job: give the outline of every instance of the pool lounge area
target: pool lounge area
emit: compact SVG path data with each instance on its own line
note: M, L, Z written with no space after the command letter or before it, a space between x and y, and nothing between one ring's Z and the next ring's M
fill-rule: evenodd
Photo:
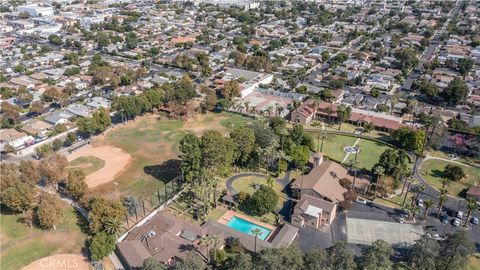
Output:
M233 211L229 210L218 220L218 222L247 235L254 236L253 231L254 229L258 229L261 233L258 239L266 241L269 241L273 234L278 228L269 224L262 222L256 220L252 218Z

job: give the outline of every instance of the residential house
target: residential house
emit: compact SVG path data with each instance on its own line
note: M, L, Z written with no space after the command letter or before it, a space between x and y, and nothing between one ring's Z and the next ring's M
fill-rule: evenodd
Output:
M23 148L34 143L34 138L31 136L23 132L20 132L14 129L1 129L0 132L0 137L1 151L5 151L5 146L7 145L11 146L14 150L18 150Z
M67 112L63 111L57 111L45 117L45 121L53 125L65 124L66 123L70 120L69 119L73 117L73 115Z

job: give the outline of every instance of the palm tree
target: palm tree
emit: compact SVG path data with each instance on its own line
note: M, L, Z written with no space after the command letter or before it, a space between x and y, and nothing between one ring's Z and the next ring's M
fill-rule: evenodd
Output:
M418 201L420 194L424 192L426 188L424 185L420 185L415 188L416 198L415 196L415 201L412 201L412 204L416 203Z
M120 229L121 225L121 223L119 219L117 218L112 218L106 221L104 228L105 226L105 231L110 234L115 234L117 237L118 235L118 230Z
M267 182L267 186L271 188L273 187L274 182L274 178L272 176L268 176L266 180Z
M222 243L222 239L218 236L216 235L212 235L210 240L212 245L213 245L213 257L215 261L216 259L216 251L218 246Z
M442 189L441 188L440 193L438 200L439 200L437 207L437 209L438 215L437 213L437 218L441 217L440 216L441 211L444 204L445 203L447 202L448 198L447 193L446 195L447 191L448 190Z
M442 185L442 189L444 189L446 185L449 185L450 184L450 180L447 178L442 178L441 181Z
M374 200L376 198L376 194L379 182L379 181L384 174L385 170L382 166L376 166L374 169L374 173L376 176L376 183L374 192L373 197Z
M425 201L424 204L425 208L424 219L426 219L428 214L428 210L433 206L434 202L431 200L429 199Z
M419 211L420 213L420 207L419 207L416 205L412 207L410 207L410 213L413 221L415 218L415 217L418 213Z
M204 246L206 247L207 255L207 260L209 264L210 262L209 248L212 243L212 237L209 236L209 235L205 235L201 237L200 241L200 245Z
M327 137L327 133L323 130L322 130L318 132L318 140L319 142L321 138L321 142L320 151L318 148L318 143L317 146L317 152L322 152L323 150L324 139Z
M476 210L477 205L476 200L472 199L474 198L469 198L467 201L467 208L468 210L466 220L464 225L465 227L468 223L468 221L472 212Z
M262 231L258 228L255 228L251 230L251 234L255 237L254 250L255 253L257 253L257 238L262 235Z

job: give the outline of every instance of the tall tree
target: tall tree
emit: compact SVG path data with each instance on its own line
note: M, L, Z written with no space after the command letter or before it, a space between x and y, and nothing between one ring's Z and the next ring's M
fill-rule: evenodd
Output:
M168 269L167 265L159 261L154 257L152 257L145 259L142 266L142 270L166 270Z
M126 208L122 204L120 201L113 201L105 199L106 198L96 197L91 201L90 206L89 218L90 222L90 227L93 232L106 231L106 224L113 219L124 220L126 212Z
M106 233L107 232L99 232L94 235L90 244L90 250L91 256L93 260L97 261L101 260L112 253L115 249L116 239L114 235Z
M473 254L474 250L474 245L471 240L467 232L463 230L459 230L451 234L447 234L445 240L441 242L440 254L437 261L437 265L436 269L442 270L459 269L465 269L468 264L469 257Z
M68 161L66 157L58 153L51 153L41 160L39 166L39 171L41 176L46 180L48 184L52 184L56 188L58 188L58 183L66 178L66 174L67 176L65 169L68 165Z
M329 251L331 267L334 269L352 270L356 269L356 264L354 260L354 256L347 243L345 242L338 242L332 247L331 247Z
M468 223L470 219L471 214L475 211L476 211L477 207L477 201L475 199L471 198L470 198L468 199L467 200L467 209L468 211L464 226L466 226Z
M75 170L69 172L68 174L66 186L66 190L67 194L73 197L78 200L78 199L82 197L88 188L87 183L86 185L85 178L86 178L85 173L81 170L77 169L73 169Z
M32 161L22 160L18 168L20 173L20 180L25 183L29 185L33 186L39 181L40 177L40 176L37 164Z
M1 203L5 205L9 208L15 211L25 212L27 210L31 208L34 201L34 188L27 184L22 182L16 181L13 185L1 191ZM7 180L4 174L4 172L2 169L2 182Z
M392 265L391 257L393 254L393 250L389 243L383 240L377 240L368 247L364 256L363 263L363 269L367 270L386 269L391 269Z
M203 270L207 268L207 266L203 259L193 251L188 251L190 252L187 252L185 257L179 262L174 265L173 269L178 270L190 270L194 269Z
M181 169L185 181L191 182L195 178L199 176L201 168L202 154L200 146L201 146L201 142L199 138L195 134L191 133L187 133L180 141L179 148L182 154L180 156L182 160Z
M255 148L255 134L253 130L247 127L243 126L238 126L230 133L230 137L234 144L236 149L235 151L236 155L235 160L239 165L245 164L249 159L253 153Z
M262 249L259 253L255 264L259 269L270 270L280 270L301 269L303 264L303 260L302 255L299 249L295 245L291 245L287 247L274 248L270 248Z
M339 128L338 128L340 131L342 123L346 121L350 118L352 110L350 106L348 106L341 104L337 109L337 117L339 121Z
M455 105L461 103L465 101L468 95L469 91L468 87L460 77L457 77L449 83L449 85L443 90L442 95L445 100L450 103Z
M464 178L466 175L462 167L458 165L453 164L449 164L445 166L443 172L443 177L451 181L458 181Z
M60 199L56 195L47 193L41 193L40 200L37 209L36 213L39 223L43 227L56 229L56 225L60 222L63 215L63 211Z
M308 270L320 270L329 269L330 262L328 254L325 249L323 249L319 247L314 247L306 252L303 257L304 264L303 269Z
M420 239L416 240L408 256L408 261L410 266L415 270L425 270L436 269L436 265L440 251L440 245L438 241L427 235L423 235Z
M231 256L230 255L224 263L222 268L224 269L233 270L238 270L253 269L253 265L251 256L247 253L236 253L235 255Z

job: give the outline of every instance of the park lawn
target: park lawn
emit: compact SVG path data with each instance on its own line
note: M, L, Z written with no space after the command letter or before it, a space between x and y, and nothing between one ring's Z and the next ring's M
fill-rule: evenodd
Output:
M21 214L8 214L3 211L0 216L2 226L0 227L1 241L0 269L4 270L15 269L20 269L25 266L38 259L55 254L64 253L80 254L86 239L81 227L84 223L83 219L77 215L76 211L70 206L65 203L64 216L61 223L57 226L57 230L42 230L38 228L30 228L17 221L21 218Z
M381 154L387 149L391 147L381 143L364 139L360 139L360 140L356 146L360 146L360 151L358 154L357 161L361 169L371 170L373 166L377 163ZM347 160L347 162L355 159L355 154L351 154Z
M117 190L121 195L129 195L141 197L163 189L165 184L179 175L180 160L178 159L179 149L179 141L189 131L201 136L206 130L215 129L226 135L234 127L247 122L248 118L232 113L210 113L203 115L198 115L186 121L164 119L160 119L155 115L148 115L140 117L121 126L115 128L107 132L103 138L99 138L96 143L116 146L128 152L132 157L132 164L114 180L118 183ZM96 189L102 194L115 192L112 184L105 184Z
M341 162L346 155L346 153L342 147L348 146L352 146L355 142L357 138L354 137L335 134L327 134L326 138L324 139L323 148L321 152L326 156L331 159L336 161ZM312 132L308 132L314 138L315 146L315 150L320 143L321 146L321 138L320 142L316 133ZM317 148L320 149L320 147Z
M433 159L429 159L422 163L419 169L420 175L427 181L437 189L443 188L441 183L443 171L446 165L451 164L459 164L442 160ZM450 195L463 197L465 196L465 192L469 187L474 186L475 182L480 180L480 168L472 166L465 165L461 165L464 169L466 176L464 179L455 182L451 182L447 187L448 192Z
M104 167L105 165L105 161L101 159L91 156L83 156L85 157L80 157L74 160L70 161L68 165L67 170L71 170L78 169L82 170L85 174L86 175L88 175Z

